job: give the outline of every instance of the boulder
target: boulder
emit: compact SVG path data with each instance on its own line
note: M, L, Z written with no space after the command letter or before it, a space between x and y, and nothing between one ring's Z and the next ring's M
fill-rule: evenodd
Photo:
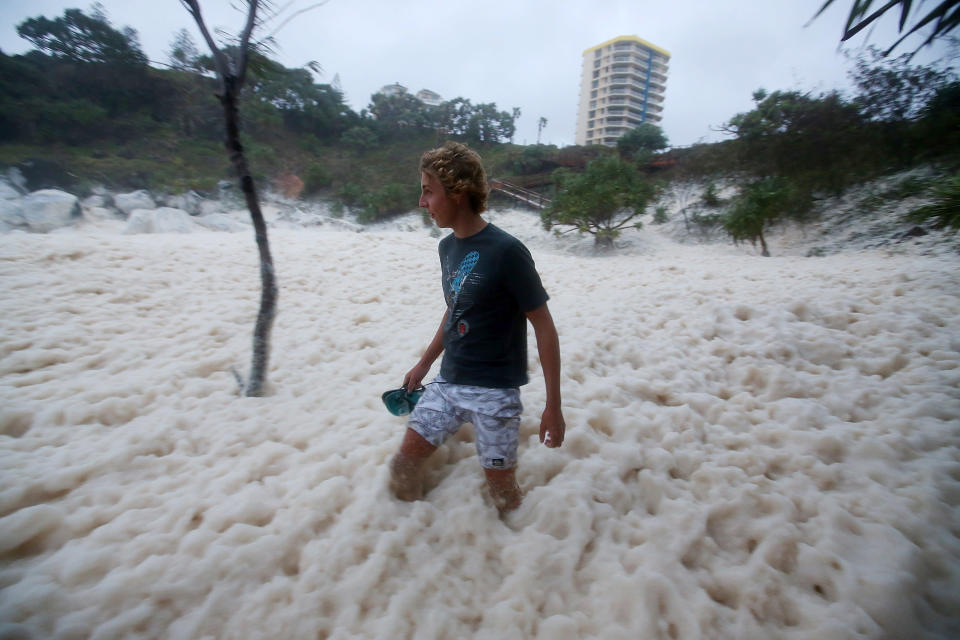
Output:
M51 189L45 189L30 193L22 199L22 214L27 227L31 231L45 233L64 226L70 225L82 216L81 206L76 196L62 191Z
M900 241L912 238L920 237L928 235L928 232L920 226L914 226L910 229L894 235L894 239Z
M86 220L95 222L107 220L114 221L120 219L114 209L110 208L94 206L85 206L83 208L83 216Z
M293 174L287 173L274 178L273 182L273 186L285 199L295 199L299 197L304 187L304 182L297 176Z
M199 209L198 214L202 216L219 213L224 213L224 204L217 200L204 200L199 203Z
M11 183L4 179L0 178L0 200L8 200L19 199L22 195Z
M84 208L91 207L107 207L107 200L103 195L91 195L84 199L81 204Z
M245 207L245 197L243 191L231 181L227 180L222 180L217 183L218 197L226 208Z
M166 206L183 210L189 214L195 216L201 214L201 205L204 199L194 191L190 191L184 194L171 196L166 199Z
M148 192L144 190L139 190L134 192L123 194L117 194L114 199L114 205L128 217L135 209L148 210L156 208L156 204Z
M185 211L168 207L163 207L155 209L136 209L130 213L124 233L128 234L147 233L190 233L200 229L193 221L190 215Z
M209 230L229 232L245 231L250 229L250 224L245 224L233 216L222 213L215 213L193 218L194 222Z
M7 180L12 187L18 191L21 195L25 195L29 192L26 186L26 180L19 168L15 167L11 167L7 173Z
M0 199L0 232L5 232L14 229L22 229L27 225L23 214L22 200L18 199Z

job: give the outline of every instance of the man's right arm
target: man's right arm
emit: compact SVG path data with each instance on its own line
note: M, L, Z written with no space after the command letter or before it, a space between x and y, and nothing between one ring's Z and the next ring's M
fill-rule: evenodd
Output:
M402 386L409 391L419 388L423 379L429 372L432 365L443 351L443 329L447 316L447 311L445 310L442 320L434 336L423 355L416 365L405 375Z

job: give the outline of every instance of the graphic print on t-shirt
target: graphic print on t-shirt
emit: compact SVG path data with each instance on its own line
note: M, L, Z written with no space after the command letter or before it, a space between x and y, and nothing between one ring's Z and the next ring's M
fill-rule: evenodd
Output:
M479 251L470 251L463 259L457 269L452 275L452 281L450 286L452 297L452 306L455 306L464 282L475 266L479 258Z

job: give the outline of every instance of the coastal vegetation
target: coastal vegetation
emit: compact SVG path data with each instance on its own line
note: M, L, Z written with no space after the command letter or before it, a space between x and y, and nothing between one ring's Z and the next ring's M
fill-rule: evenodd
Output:
M349 210L363 223L409 211L417 197L416 161L423 150L450 138L466 141L482 154L490 175L542 193L554 202L542 215L551 228L592 233L600 246L613 246L619 229L635 225L644 213L655 213L660 224L671 215L658 204L657 195L679 184L699 185L699 199L681 213L690 224L726 230L732 239L763 243L763 228L780 219L804 220L816 199L838 194L850 186L920 165L936 167L938 177L914 185L913 194L928 195L932 205L913 217L951 228L960 153L960 86L955 71L942 65L915 65L908 53L895 58L869 48L853 63L853 94L774 89L754 91L752 110L731 116L721 127L729 140L670 149L661 129L649 124L633 130L616 148L511 144L519 108L505 109L464 96L431 106L408 94L375 94L359 113L348 107L336 85L317 81L317 64L291 70L271 58L269 50L256 49L250 54L247 84L240 100L241 136L254 180L260 185L300 183L295 196L326 199L337 210ZM212 57L201 55L185 30L174 35L167 64L148 63L131 28L115 28L106 17L70 9L57 19L32 18L17 28L37 48L23 55L0 54L0 167L19 167L32 189L55 186L81 193L97 184L112 188L210 192L235 174L223 150L223 127Z

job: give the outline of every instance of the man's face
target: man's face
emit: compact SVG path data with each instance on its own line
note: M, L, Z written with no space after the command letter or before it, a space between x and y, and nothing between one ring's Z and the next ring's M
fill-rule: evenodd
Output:
M459 209L460 199L447 193L442 184L435 176L426 172L421 172L421 196L419 202L419 206L426 209L437 226L441 228L447 228L451 227Z

